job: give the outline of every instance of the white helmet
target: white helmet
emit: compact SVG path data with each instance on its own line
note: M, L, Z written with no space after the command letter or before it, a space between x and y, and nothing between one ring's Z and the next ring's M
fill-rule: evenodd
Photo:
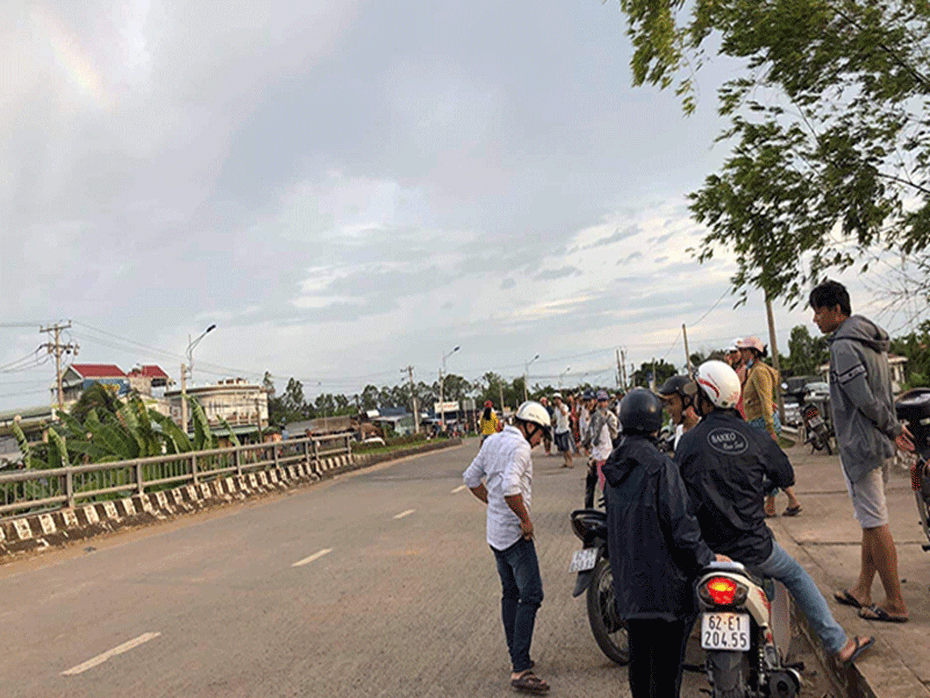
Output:
M735 408L741 397L741 386L739 378L734 370L724 362L716 360L710 360L700 365L697 375L697 383L710 401L718 408L727 409Z
M551 426L551 421L548 410L538 402L534 401L526 401L519 406L515 415L516 419L538 425L548 432Z

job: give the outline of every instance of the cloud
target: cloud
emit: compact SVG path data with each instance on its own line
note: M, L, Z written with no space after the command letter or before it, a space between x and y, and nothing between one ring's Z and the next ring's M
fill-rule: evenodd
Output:
M538 280L552 280L580 274L581 273L579 269L573 266L563 266L562 268L543 270L536 274L534 278Z

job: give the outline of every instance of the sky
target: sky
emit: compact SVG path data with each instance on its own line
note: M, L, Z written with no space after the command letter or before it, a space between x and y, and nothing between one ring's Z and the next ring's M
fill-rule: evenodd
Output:
M310 399L320 392L353 393L406 380L409 365L416 381L435 382L446 355L446 370L474 381L489 370L513 379L528 369L531 383L615 385L617 350L624 350L627 366L658 358L683 366L682 324L686 324L690 350L708 353L743 335L767 333L762 294L753 290L746 305L736 309L728 284L736 265L724 249L702 265L690 253L705 231L688 216L687 197L724 161L726 146L712 142L725 124L716 116L715 88L739 66L717 60L698 74L698 111L685 118L673 93L631 86L628 39L617 3L597 0L447 3L423 0L288 0L208 2L201 0L5 0L0 12L0 410L48 403L55 373L40 328L71 321L62 339L79 345L78 363L159 364L177 381L189 342L215 323L195 349L193 380L197 385L236 376L257 380L268 370L280 391L292 375L302 381ZM889 330L908 329L874 298L875 281L850 273L836 277L850 285L855 311L882 315ZM792 327L803 323L815 335L809 311L775 305L777 340L783 353Z

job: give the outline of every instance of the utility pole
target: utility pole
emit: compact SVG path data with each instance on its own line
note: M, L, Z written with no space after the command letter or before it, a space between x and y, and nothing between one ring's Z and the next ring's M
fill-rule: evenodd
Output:
M408 365L405 369L401 369L401 373L407 372L409 376L413 412L414 416L415 433L419 433L420 429L419 422L419 415L413 375L413 365Z
M687 368L687 372L690 377L692 374L692 366L690 356L686 326L683 322L682 328Z
M49 354L54 354L56 363L56 376L57 398L58 409L62 411L64 407L63 400L63 389L61 363L61 359L63 354L73 353L77 356L79 346L74 343L61 344L61 339L60 334L62 330L71 328L71 323L69 320L66 324L55 324L50 327L44 328L40 328L40 332L53 333L54 337L54 342L47 342L39 347L46 348Z
M620 352L618 348L616 351L617 368L616 379L616 383L619 390L621 384L622 366L620 356Z
M785 424L785 412L783 396L781 386L781 376L780 365L772 305L768 293L766 292L765 297L770 343L772 351L772 359L774 368L778 374L778 379L775 386L775 394L778 406L779 415L781 423Z
M622 381L621 388L624 393L627 392L628 386L628 375L626 369L626 362L625 364L626 357L625 348L620 350L621 361Z
M180 367L181 369L181 423L180 425L185 434L187 433L188 415L188 411L186 385L186 378L188 368L186 364L182 362Z

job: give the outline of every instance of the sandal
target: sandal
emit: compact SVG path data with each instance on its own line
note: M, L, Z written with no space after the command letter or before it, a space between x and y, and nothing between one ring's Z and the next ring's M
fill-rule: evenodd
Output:
M791 517L798 515L802 510L801 504L794 506L790 506L786 508L782 515L784 516Z
M873 647L875 643L875 637L869 637L863 642L861 642L859 636L854 639L854 650L850 656L850 657L845 660L840 660L844 666L852 664L854 661L866 651Z
M838 603L860 609L863 607L862 603L850 593L848 589L843 589L840 591L834 592L833 597Z
M550 691L550 686L544 681L537 677L532 671L528 671L518 678L511 680L511 686L516 690L523 691L535 694L542 694Z
M893 615L877 604L871 604L873 605L861 607L858 615L863 619L868 620L895 623L903 623L908 622L909 618L907 615Z

